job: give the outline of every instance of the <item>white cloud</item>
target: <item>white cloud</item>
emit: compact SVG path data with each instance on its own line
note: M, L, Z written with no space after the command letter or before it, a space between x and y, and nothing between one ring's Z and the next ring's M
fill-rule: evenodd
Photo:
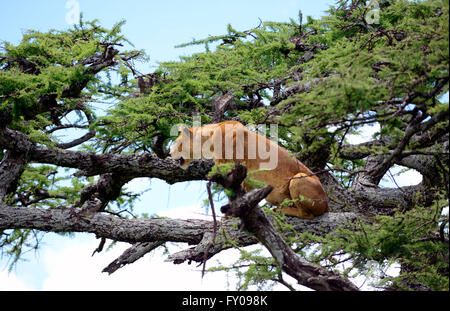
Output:
M210 272L201 277L201 267L196 263L189 264L185 263L177 265L164 261L170 253L175 253L191 246L184 244L167 243L168 253L162 248L157 249L134 263L123 267L110 275L101 272L107 265L123 253L130 245L126 243L119 243L109 251L104 251L91 257L92 252L100 242L92 236L79 242L74 239L75 243L68 247L57 249L48 249L42 255L42 261L48 274L42 285L42 290L168 290L172 291L185 290L195 291L200 290L235 290L237 281L236 277L233 272ZM186 219L203 219L212 220L212 215L206 215L204 209L198 205L171 209L158 214L162 216ZM239 251L234 248L224 251L207 261L206 268L222 265L229 265L235 262L239 257ZM277 285L275 290L287 290L283 285ZM254 245L245 249L254 249L262 246ZM265 249L263 255L270 255ZM295 280L290 280L291 284L295 284Z
M147 190L152 187L151 186L150 179L145 177L140 177L142 178L135 178L131 180L131 181L124 185L126 190L128 191L132 191L134 193L140 193Z
M422 182L422 175L417 171L413 169L409 169L406 171L398 175L396 175L406 168L404 167L395 165L390 169L390 173L387 172L380 183L380 186L385 187L392 187L394 188L398 186L400 187L416 185Z
M0 291L28 291L33 289L28 286L28 285L17 277L13 272L9 273L5 270L6 271L0 271Z
M39 268L45 271L41 285L31 285L17 277L14 273L0 272L0 290L54 290L58 291L73 290L125 290L160 290L169 291L188 290L192 291L201 290L235 290L237 281L236 277L233 272L210 272L201 277L201 267L196 263L189 264L185 263L177 265L164 261L170 253L174 253L192 246L182 243L167 243L168 253L162 247L153 251L134 263L123 267L111 275L101 272L107 265L122 254L131 245L127 243L119 243L111 249L91 256L94 249L98 246L99 240L92 235L78 234L75 238L69 239L53 243L47 240L40 251L40 261ZM199 205L175 208L158 213L162 216L187 219L203 219L212 220L212 216L205 214L205 210ZM239 257L239 250L231 249L222 252L209 260L206 265L206 269L220 264L227 265L234 263ZM277 285L275 290L286 290L285 286ZM261 246L253 245L245 249L251 249Z
M380 127L378 123L371 125L365 125L358 129L359 134L350 134L346 135L346 139L348 140L349 144L358 144L366 142L373 140L373 135L380 130Z
M163 254L163 249L158 249L134 263L121 268L111 275L101 272L103 268L120 255L129 245L125 243L118 245L108 252L103 252L92 257L90 255L98 242L92 238L92 242L81 243L62 250L52 250L44 253L44 261L49 274L43 283L42 290L223 290L225 285L225 273L214 274L208 274L201 278L201 267L185 264L175 265L164 260L168 254ZM169 246L170 253L181 249L176 246Z
M195 205L182 207L178 207L160 211L157 214L162 217L166 217L180 219L195 219L214 220L210 210L207 210L199 204ZM218 220L221 218L221 214L217 206L215 208L216 215Z
M91 236L78 243L76 238L71 246L60 249L48 249L42 253L42 261L49 276L43 281L42 290L169 290L173 291L182 290L222 290L227 289L234 290L236 281L234 275L223 272L206 273L203 279L201 276L201 266L197 267L196 262L190 265L186 263L177 265L164 261L168 255L163 248L157 249L132 264L123 267L110 275L101 272L107 265L122 254L131 245L126 243L119 243L110 250L90 256L98 244L98 240ZM212 215L205 215L205 210L199 205L181 207L159 212L160 216L185 219L203 219L212 220ZM238 257L232 252L239 252L236 250L228 250L207 261L207 268L216 265L219 258L222 263L230 263ZM174 253L191 246L184 244L167 243L169 253Z
M395 175L405 168L394 164L394 166L390 169L390 173L394 176L394 181L389 173L389 172L384 176L380 184L383 187L396 187L397 185L400 187L406 186L415 185L419 184L422 180L422 175L417 171L413 169L410 169L398 175ZM362 126L359 130L359 135L352 134L346 135L349 144L358 144L366 142L373 140L373 135L381 129L378 123L375 124Z

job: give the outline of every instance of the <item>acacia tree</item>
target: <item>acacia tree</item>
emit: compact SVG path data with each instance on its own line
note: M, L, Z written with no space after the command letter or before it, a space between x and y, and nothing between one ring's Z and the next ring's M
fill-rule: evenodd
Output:
M90 232L101 238L100 252L106 240L128 242L132 246L104 270L111 273L168 242L187 243L193 246L167 257L176 264L186 261L201 263L226 249L261 243L273 254L268 258L241 249L242 257L232 266L214 268L235 271L241 278L240 289L252 284L263 286L277 281L293 289L283 278L284 273L291 275L301 284L317 290L357 290L347 277L376 271L383 281L377 285L386 289L448 290L448 215L442 212L448 204L448 102L443 102L443 96L448 90L448 1L380 1L376 10L359 0L339 0L322 19L293 20L284 23L262 22L253 29L238 32L229 25L226 34L188 43L205 46L205 51L176 61L163 63L153 73L143 74L135 70L134 61L146 61L144 51L124 51L127 42L120 31L121 22L108 31L94 22L83 22L68 31L27 32L18 46L4 42L0 58L0 244L2 251L16 262L26 248L36 247L44 232ZM239 186L246 172L238 166L220 176L211 160L196 160L184 171L168 154L171 127L176 123L192 124L193 116L199 116L204 124L235 119L245 124L278 124L278 143L313 170L323 183L329 198L330 213L308 220L287 217L257 206L271 188L266 187L246 193ZM224 210L241 219L214 220L186 220L139 216L127 216L137 195L122 190L125 184L137 177L159 178L170 184L184 181L209 180L216 183L209 195L210 204L226 188L235 190L230 203ZM383 187L379 183L394 165L416 170L424 177L418 185ZM372 140L352 145L347 138L369 126L376 128ZM57 134L66 129L84 130L83 134L71 141L62 141ZM392 263L401 265L398 276L386 276L383 271ZM107 113L96 113L96 107L108 103Z

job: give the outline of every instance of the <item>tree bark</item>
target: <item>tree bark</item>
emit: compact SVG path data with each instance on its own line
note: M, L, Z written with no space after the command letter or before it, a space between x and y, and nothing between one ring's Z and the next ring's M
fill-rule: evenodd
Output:
M181 219L151 218L127 219L100 212L91 215L78 208L41 209L9 206L0 206L0 230L15 229L34 229L51 232L86 232L95 234L97 237L132 243L145 242L183 242L197 245L203 240L205 233L212 233L213 227L213 221L194 219L185 220ZM295 231L303 232L307 231L319 235L324 235L349 221L355 220L358 215L354 213L329 213L311 220L292 218L287 221L294 226ZM215 254L232 246L225 242L229 239L235 240L241 247L257 243L256 239L249 237L236 226L236 219L227 219L221 222L220 227L226 235L219 234L210 252ZM193 260L201 262L200 258L186 257L182 260ZM174 256L169 256L172 261L176 260ZM197 254L202 252L198 250Z
M5 154L0 164L0 203L4 200L5 196L9 193L14 193L17 187L19 179L23 170L24 166L26 162L26 154L16 152L8 150Z
M140 242L133 245L129 248L118 258L112 262L106 267L101 271L109 274L113 273L124 266L132 263L136 261L152 250L164 244L164 242L159 241L155 242Z

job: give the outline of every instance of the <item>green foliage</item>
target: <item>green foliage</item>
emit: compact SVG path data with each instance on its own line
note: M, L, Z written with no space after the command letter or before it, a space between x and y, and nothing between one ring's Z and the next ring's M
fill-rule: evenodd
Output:
M255 173L266 171L262 169L261 170L257 170L249 171L247 174L247 176L244 181L251 189L262 188L266 186L266 183L260 181L254 178L252 178L252 175L257 174Z
M36 251L38 248L43 235L43 234L35 230L27 229L26 230L14 229L15 230L0 231L1 236L0 240L0 244L1 254L8 256L9 262L9 271L11 271L14 266L21 258L24 252L32 250Z
M431 207L418 207L408 212L398 211L394 216L378 216L369 224L359 221L330 234L319 242L320 244L310 258L316 262L326 261L334 267L344 256L346 261L351 260L352 264L350 270L357 271L356 274L363 274L367 276L373 276L375 270L380 278L377 285L391 286L403 289L414 289L412 284L423 284L435 290L449 290L448 273L449 245L436 236L442 223L445 236L448 236L448 214L442 214L443 206L448 203L444 199ZM388 275L385 270L394 264L400 264L407 272L397 275ZM338 254L347 254L342 257Z
M248 251L249 250L239 249L240 256L232 266L224 266L220 265L208 269L208 272L223 271L234 273L238 279L237 290L248 290L250 286L254 286L259 290L265 290L269 289L277 282L282 281L281 269L275 262L274 258L261 255L262 250L260 249Z
M96 21L88 22L81 21L79 25L75 25L73 29L62 31L52 30L46 33L30 30L25 33L21 42L16 46L6 42L2 42L0 57L0 110L12 111L13 122L9 124L11 128L20 130L28 135L35 142L51 145L57 140L47 132L53 122L56 106L59 115L65 115L83 105L86 112L91 113L88 102L95 97L100 99L102 89L111 92L119 90L124 91L123 87L128 85L121 85L122 88L113 87L110 82L105 82L101 75L102 69L113 71L116 70L100 63L98 70L95 66L95 60L105 53L108 45L121 45L128 42L120 33L120 29L124 21L118 23L110 30L100 27ZM129 73L124 64L123 57L137 51L126 51L114 56L113 60L118 66L117 72L123 76ZM84 88L81 94L77 94L79 87Z
M217 175L224 177L226 177L228 173L232 170L235 165L233 162L228 162L230 163L225 163L217 165L214 165L210 172L209 172L207 176L210 177Z
M364 4L353 10L332 8L329 15L319 20L310 20L304 27L305 31L314 30L318 34L306 37L309 43L324 44L329 47L317 54L313 62L309 62L299 65L306 81L324 77L312 91L298 94L285 101L281 105L294 105L290 112L281 116L282 123L291 126L291 131L299 134L296 138L301 143L302 151L305 147L315 150L332 142L326 139L319 142L314 141L315 136L338 138L347 131L348 126L341 126L346 123L354 130L364 125L377 122L381 126L380 135L397 135L398 139L402 138L405 120L400 117L386 118L382 116L392 110L392 106L387 102L400 98L404 98L413 92L431 92L437 79L448 74L448 23L436 13L438 6L444 14L448 14L448 1L389 1L389 5L380 10L380 24L373 26L373 30L359 26L365 9ZM432 99L416 100L430 110L446 108L439 101ZM346 1L339 1L337 5L346 8ZM353 116L356 120L347 119L342 116ZM448 85L441 91L443 95L448 89ZM302 121L299 128L298 121L299 117ZM307 142L313 140L312 145Z
M133 54L135 60L145 59L145 55L138 51L124 51L113 55L110 63L101 63L102 56L113 47L131 43L121 34L121 28L125 21L118 22L111 30L101 27L96 20L87 22L81 20L79 25L64 31L51 30L45 33L32 30L26 31L21 42L16 46L3 41L0 56L0 110L11 112L13 120L7 127L25 133L33 142L53 147L62 141L55 134L56 130L65 128L61 124L61 119L74 111L78 116L71 126L99 131L103 129L97 125L103 120L96 120L92 107L103 99L110 99L110 94L103 97L104 91L122 93L129 92L131 84L124 81L131 71L126 61ZM84 180L63 174L56 167L45 165L28 165L23 172L19 182L18 193L25 193L26 196L9 198L14 203L21 202L37 207L45 207L52 208L63 204L74 204L82 188L93 182L92 178ZM117 72L122 78L120 85L113 86L111 78L112 72ZM95 145L86 145L82 148L92 151L98 151Z
M228 162L230 163L225 163L217 165L217 164L213 166L211 170L208 174L207 177L211 178L213 176L219 176L226 177L229 172L234 168L235 164L234 162ZM263 168L259 170L248 171L246 178L244 179L244 183L252 189L265 187L266 185L265 183L255 179L251 176L257 173L265 171ZM224 191L227 197L233 197L234 195L233 191L229 189L225 189L219 185L215 185L215 190ZM245 165L245 162L242 164Z
M97 21L85 22L81 20L80 24L64 31L52 30L45 32L30 30L24 33L22 41L18 45L2 42L0 48L0 111L12 117L6 126L26 134L32 142L54 148L61 142L61 135L55 134L59 130L72 127L93 130L97 128L93 107L103 100L111 99L110 94L129 92L132 85L126 78L131 72L126 59L146 59L141 51L122 51L112 55L109 64L103 60L102 55L106 55L111 48L129 44L120 32L124 21L118 23L110 30L101 27ZM63 206L72 206L78 202L81 192L85 187L94 183L94 177L84 178L74 178L72 170L66 170L50 165L29 164L24 167L17 185L17 190L5 199L5 203L31 208L57 208ZM1 231L0 242L1 253L10 258L10 269L18 261L25 252L37 249L43 234L33 230L16 230ZM122 192L118 199L114 204L117 209L126 207L130 212L137 195ZM122 78L121 85L113 85L111 73L115 72ZM85 145L83 150L97 151L93 145ZM69 119L76 119L69 126L61 124ZM72 112L77 115L78 119L67 117ZM3 150L0 151L0 159L3 159ZM111 93L104 97L105 92Z
M256 95L267 101L272 99L270 92L259 86L275 79L283 79L289 71L289 66L294 66L297 52L291 51L290 57L286 57L287 51L293 49L293 43L288 39L295 34L296 29L292 24L278 23L264 23L259 27L246 32L237 32L229 26L227 35L211 37L204 40L196 40L186 45L216 43L222 40L214 52L210 50L187 57L181 57L180 61L162 63L153 75L156 81L147 97L139 98L132 98L123 101L117 106L111 109L101 123L105 124L102 130L102 144L107 148L114 148L120 145L138 150L148 148L151 137L157 134L163 135L167 140L174 139L169 136L167 125L178 123L192 124L192 111L202 116L202 122L210 122L212 118L212 108L211 103L214 97L232 91L237 109L227 112L228 117L242 116L243 121L261 122L266 116L266 111L262 108L255 110L249 110L244 108ZM256 40L249 40L250 36Z
M344 9L331 8L329 15L317 20L309 18L302 28L302 43L308 46L320 45L325 47L316 52L313 61L298 64L298 60L306 54L307 48L297 48L292 39L300 35L298 22L282 23L266 22L248 31L237 31L229 24L226 35L214 36L181 45L207 45L205 52L183 57L178 61L162 63L153 75L155 82L150 93L146 97L125 99L109 111L103 122L99 144L107 150L150 150L153 136L162 135L167 143L172 139L168 133L168 125L176 123L192 124L192 112L200 115L203 122L209 122L213 117L212 101L216 96L232 92L234 96L234 108L226 111L226 118L238 118L245 123L266 123L271 112L267 105L274 99L272 83L276 81L284 81L283 88L299 83L290 78L296 71L302 75L302 83L312 83L314 79L323 78L311 92L302 92L276 104L284 112L276 120L279 126L280 143L293 152L302 152L305 156L318 151L325 146L337 150L340 142L348 134L356 134L363 125L377 123L382 126L378 135L394 134L401 138L405 121L402 117L382 118L385 114L392 111L392 106L385 104L386 99L393 100L407 96L405 90L425 93L431 91L437 78L444 76L448 64L448 50L446 46L449 26L441 22L446 19L430 14L440 6L444 14L448 14L448 8L438 1L413 2L393 1L381 11L380 24L372 30L357 26L364 11L363 5L344 14ZM342 163L336 158L332 158L331 168L361 167L359 162ZM439 102L426 99L422 104L432 111L446 109ZM427 23L421 23L417 11L427 19ZM404 51L411 51L406 59ZM353 117L362 121L351 121ZM401 34L409 34L402 39ZM425 79L426 83L417 83Z

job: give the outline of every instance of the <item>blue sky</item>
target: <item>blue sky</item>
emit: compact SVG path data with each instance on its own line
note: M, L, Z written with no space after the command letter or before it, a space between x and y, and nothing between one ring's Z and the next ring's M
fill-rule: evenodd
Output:
M197 0L189 1L176 0L158 1L118 0L100 1L77 0L85 20L98 19L104 27L110 27L115 23L123 19L127 21L123 31L128 39L139 49L144 49L150 56L153 67L159 61L175 60L180 55L192 53L192 48L174 49L175 45L187 42L194 38L199 39L212 35L225 33L229 22L235 29L246 30L259 24L259 18L265 21L289 21L290 17L297 18L298 10L302 10L304 15L309 15L319 18L334 0L318 0L314 1L296 0L274 1L276 0L216 1ZM66 0L50 0L30 1L6 1L2 6L2 18L0 22L0 39L15 43L19 41L24 30L31 29L45 31L52 29L67 29L66 16L70 10L65 8Z

